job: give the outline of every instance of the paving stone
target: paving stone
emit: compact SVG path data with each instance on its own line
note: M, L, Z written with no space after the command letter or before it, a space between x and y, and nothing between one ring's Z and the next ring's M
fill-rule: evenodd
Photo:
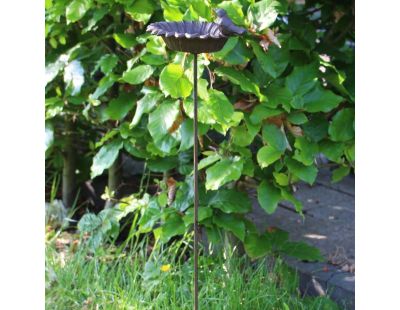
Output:
M273 215L268 215L259 205L255 197L253 202L253 211L249 216L258 228L260 232L265 231L267 227L272 226L278 227L289 232L290 239L294 241L304 241L319 248L324 256L331 259L341 257L350 263L354 263L355 255L355 240L354 221L355 217L354 198L354 176L348 176L341 182L337 184L330 184L330 172L322 169L315 184L313 187L301 182L295 195L304 204L304 218L295 212L293 205L287 202L282 203ZM287 257L288 264L297 269L300 277L300 290L305 294L313 296L328 295L345 309L354 309L354 296L355 278L354 274L341 271L340 267L327 263L311 263L298 261Z
M274 226L280 228L289 232L290 239L294 241L304 241L319 248L324 256L327 258L337 252L338 248L345 248L345 255L352 259L354 258L354 224L352 225L350 221L346 222L332 219L316 218L306 215L304 219L298 214L283 208L278 208L275 213L268 216L262 208L255 204L253 213L249 216L254 222L260 232L264 231L270 226Z
M332 172L328 169L321 169L318 173L318 178L316 182L317 183L336 190L354 197L355 195L355 176L352 174L350 174L338 183L331 183L331 178Z
M355 291L355 276L354 274L350 274L346 272L337 272L339 273L335 273L329 280L328 283L335 286L340 287L346 290L354 293Z
M305 183L301 183L297 185L297 190L294 194L295 197L300 200L303 204L303 210L307 212L307 211L318 208L327 206L336 207L340 210L344 208L350 210L354 210L354 197L344 194L333 189L322 185L317 185L311 186ZM286 207L295 210L293 204L285 201L281 203Z

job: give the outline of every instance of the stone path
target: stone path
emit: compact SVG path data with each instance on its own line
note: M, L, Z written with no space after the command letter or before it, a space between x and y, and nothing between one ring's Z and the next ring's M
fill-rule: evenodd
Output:
M267 215L255 200L251 217L261 232L271 225L289 231L291 240L297 241L304 241L319 248L326 259L327 263L309 263L288 259L289 264L297 269L300 275L300 288L307 295L323 295L327 294L346 309L354 309L354 295L355 277L354 273L355 245L355 213L354 176L349 176L339 183L335 184L330 183L330 170L321 170L316 183L312 187L303 183L299 184L295 195L303 204L304 219L294 211L294 207L289 203L282 203L273 215Z

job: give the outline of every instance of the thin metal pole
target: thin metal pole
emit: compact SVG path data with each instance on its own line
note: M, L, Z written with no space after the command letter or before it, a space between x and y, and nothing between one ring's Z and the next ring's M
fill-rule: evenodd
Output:
M194 113L193 132L194 138L194 149L193 153L194 171L194 310L198 310L198 258L199 250L198 245L199 241L198 218L198 119L197 112L198 108L197 97L197 54L193 54L194 61L193 62L193 70L194 74L193 79L193 91Z

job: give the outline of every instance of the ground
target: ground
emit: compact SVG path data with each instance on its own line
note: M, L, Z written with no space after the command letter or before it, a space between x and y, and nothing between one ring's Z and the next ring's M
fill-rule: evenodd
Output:
M330 171L326 169L321 169L316 182L313 187L301 182L298 186L295 195L304 204L304 219L296 212L290 203L282 203L274 214L268 216L261 208L255 198L251 217L261 232L271 225L289 231L292 241L305 241L319 248L326 259L328 263L307 263L288 259L287 262L298 270L301 276L301 290L311 295L320 295L329 294L332 299L350 309L354 308L355 267L354 263L355 257L355 218L354 175L350 175L337 184L330 184Z

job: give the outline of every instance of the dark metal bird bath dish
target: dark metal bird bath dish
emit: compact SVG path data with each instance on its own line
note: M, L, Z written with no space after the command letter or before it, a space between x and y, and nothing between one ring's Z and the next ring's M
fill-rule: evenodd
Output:
M244 34L246 30L235 25L231 21L224 10L216 9L217 18L216 23L191 21L173 22L156 22L151 24L147 27L147 31L154 35L161 36L169 49L176 51L187 52L193 54L193 101L194 105L193 126L194 145L193 150L194 182L194 283L194 309L198 310L198 264L199 242L198 211L199 202L198 189L198 117L197 86L197 54L204 53L211 53L221 50L230 36Z
M181 22L157 22L148 26L147 31L151 33L162 37L168 47L172 50L192 53L194 54L215 52L221 50L228 39L222 32L219 25L215 23L205 22L194 22L185 21Z

